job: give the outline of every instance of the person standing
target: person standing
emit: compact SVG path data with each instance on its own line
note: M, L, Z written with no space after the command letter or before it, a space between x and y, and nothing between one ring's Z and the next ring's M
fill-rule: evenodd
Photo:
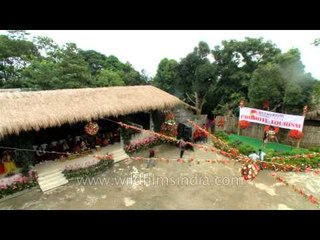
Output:
M266 132L264 132L264 134L262 142L262 147L265 148L266 148L266 146L268 142L268 133Z
M267 154L261 151L263 150L259 149L258 152L258 154L260 162L260 169L263 170L263 166L262 162L264 161L264 156Z
M149 152L149 158L147 166L147 168L152 167L156 166L155 165L155 162L153 158L155 157L155 151L154 149L150 149Z
M183 155L186 147L186 143L183 138L182 138L179 143L180 153L180 158L183 158Z

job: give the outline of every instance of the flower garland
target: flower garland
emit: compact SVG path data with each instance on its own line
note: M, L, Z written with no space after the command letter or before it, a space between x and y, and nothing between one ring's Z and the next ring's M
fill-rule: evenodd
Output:
M300 188L299 188L292 184L288 183L288 181L287 181L281 177L278 176L274 173L270 174L277 180L283 184L287 186L290 186L294 191L299 193L301 195L306 199L317 206L319 209L320 207L320 200L316 199L312 194L307 193Z
M141 151L152 147L163 143L174 143L175 145L175 142L163 139L158 136L153 135L148 137L134 141L124 147L124 151L128 153L132 153Z
M92 136L96 135L98 133L99 129L99 127L97 123L95 122L89 122L89 123L85 125L84 129L86 133Z
M179 158L175 159L170 159L162 157L156 158L154 157L151 159L161 161L168 163L174 163L172 162L182 163L191 163L193 162L197 164L204 163L220 163L225 164L230 163L230 160L226 159L225 160L207 159L195 159L191 157L187 159L183 159ZM143 157L130 157L131 159L136 160L148 160L151 158Z
M240 129L246 129L250 127L250 122L249 122L245 120L241 120L240 119L239 124Z

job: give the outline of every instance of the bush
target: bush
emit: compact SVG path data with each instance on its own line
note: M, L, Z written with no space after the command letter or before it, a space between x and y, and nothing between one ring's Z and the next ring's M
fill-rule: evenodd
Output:
M227 133L223 131L217 131L214 135L220 139L226 141L228 141L229 137Z
M320 152L320 146L311 146L313 147L309 147L308 150L312 152Z
M237 147L243 143L241 140L237 139L232 141L229 143L230 146L234 148L239 148Z
M238 147L239 152L245 155L249 155L250 154L255 150L251 145L247 144L240 144Z

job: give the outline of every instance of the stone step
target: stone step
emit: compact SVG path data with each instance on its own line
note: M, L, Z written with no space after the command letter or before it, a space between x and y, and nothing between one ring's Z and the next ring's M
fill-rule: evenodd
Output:
M58 172L54 172L54 173L43 176L38 177L38 181L41 182L54 179L55 178L64 177L64 174L60 171Z
M38 178L43 177L50 176L48 175L54 174L60 172L62 172L63 169L61 168L55 168L55 169L44 171L39 171L39 170L37 171L38 175Z
M126 154L121 154L123 155L120 155L116 157L114 157L114 163L124 160L129 158L130 157Z
M65 178L59 178L57 179L56 179L46 183L47 184L39 184L40 187L43 192L45 192L52 189L63 185L68 183L68 180Z
M125 152L122 148L120 149L115 150L109 153L114 154Z
M112 154L113 158L116 158L123 155L128 156L125 152L120 152L122 153L118 153L113 155Z

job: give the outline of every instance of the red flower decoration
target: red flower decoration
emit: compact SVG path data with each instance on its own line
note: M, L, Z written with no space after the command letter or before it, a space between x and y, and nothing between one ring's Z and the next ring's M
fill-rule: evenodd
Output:
M304 134L302 134L304 133L298 130L290 130L290 133L289 131L288 136L291 138L298 139L298 140L302 138Z
M249 127L250 126L250 122L249 122L245 120L240 120L239 122L239 126L241 129L245 129Z

